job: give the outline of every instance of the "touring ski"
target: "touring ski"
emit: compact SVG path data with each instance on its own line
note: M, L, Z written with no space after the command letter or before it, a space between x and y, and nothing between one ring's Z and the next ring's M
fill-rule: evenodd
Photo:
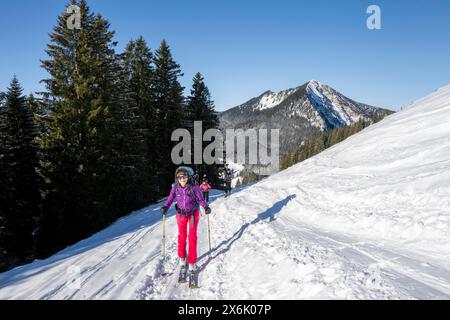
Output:
M178 283L186 283L187 281L187 268L183 266L184 267L181 267L179 275Z
M198 273L195 271L191 270L190 272L189 270L189 288L193 289L198 288Z

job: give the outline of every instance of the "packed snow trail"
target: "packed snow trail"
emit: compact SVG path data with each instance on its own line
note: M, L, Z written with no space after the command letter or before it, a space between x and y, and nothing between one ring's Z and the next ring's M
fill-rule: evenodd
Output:
M207 218L202 216L199 227L199 289L190 290L186 284L178 284L176 248L177 233L173 207L169 212L167 223L167 260L161 263L162 228L159 204L150 206L121 219L106 229L49 258L0 274L0 299L450 299L450 125L450 85L418 101L402 112L392 115L311 159L253 185L240 188L226 199L216 190L212 195L211 214L212 250L208 253Z

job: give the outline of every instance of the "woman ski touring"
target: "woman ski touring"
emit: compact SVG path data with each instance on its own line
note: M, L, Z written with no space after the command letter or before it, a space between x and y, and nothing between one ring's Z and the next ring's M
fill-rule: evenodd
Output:
M175 172L175 182L172 186L169 196L161 209L161 213L165 215L170 207L174 200L176 200L176 216L178 227L178 255L181 269L180 271L179 282L186 282L187 268L189 269L189 287L197 287L197 283L195 274L196 270L197 256L197 229L200 217L199 204L205 209L205 214L210 214L211 210L202 196L201 191L198 185L193 182L193 170L188 167L178 167ZM188 241L188 253L186 249L187 239Z
M209 201L209 190L213 188L212 187L209 183L206 177L206 175L203 179L202 184L201 183L200 188L202 192L203 197L208 204Z

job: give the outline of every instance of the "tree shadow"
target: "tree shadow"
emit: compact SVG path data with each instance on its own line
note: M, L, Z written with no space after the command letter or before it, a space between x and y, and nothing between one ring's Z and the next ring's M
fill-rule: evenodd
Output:
M258 223L267 219L271 222L276 221L276 216L290 201L296 197L296 195L290 195L284 199L277 202L271 207L265 211L261 213L252 221L241 226L241 228L234 233L229 239L223 241L209 252L205 253L199 257L198 261L200 261L207 256L208 258L198 269L198 273L204 270L208 264L219 256L229 251L234 243L241 238L246 229L250 226Z

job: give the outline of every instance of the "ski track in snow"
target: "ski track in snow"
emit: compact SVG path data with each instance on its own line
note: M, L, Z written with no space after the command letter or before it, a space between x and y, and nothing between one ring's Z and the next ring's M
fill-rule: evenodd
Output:
M199 223L198 244L199 289L190 290L187 284L178 284L177 234L174 208L170 209L166 222L167 242L165 261L161 256L162 225L159 209L161 203L147 207L117 221L108 228L48 258L0 274L0 299L312 299L450 299L450 214L447 210L450 206L450 128L450 85L398 113L308 160L258 183L238 188L226 199L221 192L214 190L211 196L213 213L210 217L212 248L208 248L207 217L203 215Z
M178 284L178 261L176 257L176 232L174 215L166 220L169 236L166 261L161 260L161 238L162 226L160 221L112 241L114 245L107 245L109 253L97 260L92 258L89 251L76 255L63 265L80 265L80 286L77 290L68 288L67 272L60 266L48 269L50 281L41 280L3 285L7 277L1 277L0 297L4 298L67 299L274 299L381 299L450 298L450 272L446 269L391 251L383 246L316 229L308 225L299 223L284 213L299 200L297 195L290 195L274 204L269 201L261 201L260 194L267 191L267 199L271 198L269 189L261 189L254 185L248 188L258 189L243 196L237 191L226 199L216 192L212 206L217 213L211 214L212 248L208 255L207 218L202 216L199 228L199 289L192 290L185 284ZM128 218L141 220L151 212L156 215L158 206L152 206ZM245 204L254 210L247 214L240 214L239 209ZM133 257L133 263L127 261L127 256ZM140 255L141 250L147 253Z

